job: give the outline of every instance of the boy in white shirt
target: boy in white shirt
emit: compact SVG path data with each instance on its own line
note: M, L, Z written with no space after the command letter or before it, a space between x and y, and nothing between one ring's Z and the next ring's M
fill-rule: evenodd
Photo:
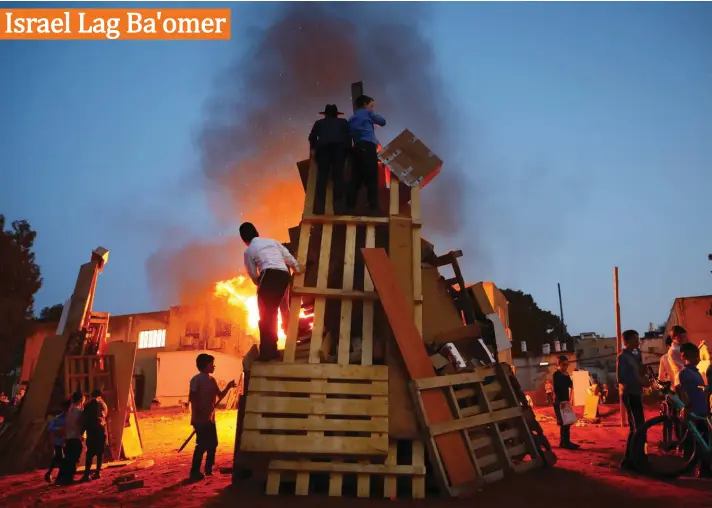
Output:
M666 353L662 355L660 359L659 366L658 379L661 381L673 381L673 375L669 360L668 353L672 345L672 338L669 336L665 338Z
M668 358L670 369L672 375L673 387L676 387L680 385L679 376L680 372L685 368L685 365L680 352L680 346L688 342L689 340L685 328L679 325L676 325L671 328L670 335L673 343L668 351Z
M287 249L276 240L259 237L258 231L252 223L246 222L241 225L239 229L241 238L248 247L244 254L244 264L253 283L258 287L257 294L260 317L259 327L260 333L260 353L258 361L269 361L277 359L279 355L277 347L278 333L278 312L282 301L291 281L290 268L296 273L301 273L301 268L297 261Z

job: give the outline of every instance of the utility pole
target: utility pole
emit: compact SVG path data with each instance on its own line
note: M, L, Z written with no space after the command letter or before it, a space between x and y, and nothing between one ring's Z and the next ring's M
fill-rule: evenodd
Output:
M557 283L559 303L560 307L561 330L561 334L560 335L561 338L560 343L563 339L565 345L566 336L565 333L566 328L565 327L563 308L562 302L561 289L560 283Z
M619 286L618 267L614 267L614 298L615 306L616 328L616 349L617 357L621 352L622 333L621 326L620 308L619 299ZM625 424L625 412L620 387L618 387L619 398L620 424L622 428ZM616 382L618 379L618 363L616 359Z

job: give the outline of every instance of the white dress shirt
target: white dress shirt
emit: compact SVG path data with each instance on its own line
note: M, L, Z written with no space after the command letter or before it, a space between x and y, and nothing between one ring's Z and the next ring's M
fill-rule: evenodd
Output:
M251 242L244 254L244 263L253 282L258 286L260 278L265 271L269 269L273 269L285 271L289 272L288 265L298 271L298 264L296 260L286 248L282 244L275 240L266 238L256 237Z
M666 351L666 354L662 355L660 359L658 377L660 381L673 381L674 376L671 369L669 359Z
M679 377L680 372L686 367L680 353L680 345L676 343L673 343L668 352L668 361L669 365L672 375L673 386L676 387L680 384Z

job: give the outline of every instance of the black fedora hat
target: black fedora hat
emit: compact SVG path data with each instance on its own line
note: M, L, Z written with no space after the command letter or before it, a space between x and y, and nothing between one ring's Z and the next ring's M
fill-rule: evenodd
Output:
M344 115L344 113L340 112L335 104L327 104L324 109L324 111L323 111L318 114L328 116L333 115L335 116Z

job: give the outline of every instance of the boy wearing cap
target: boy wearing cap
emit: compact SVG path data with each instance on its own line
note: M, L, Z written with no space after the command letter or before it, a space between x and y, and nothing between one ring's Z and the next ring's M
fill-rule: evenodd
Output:
M340 118L341 113L335 104L328 104L322 113L325 117L315 122L309 136L310 150L311 156L315 159L317 166L317 175L314 214L325 214L325 205L326 193L329 175L331 175L333 183L333 198L334 210L336 214L342 213L343 207L344 170L347 153L350 148L351 140L348 123L344 118Z

